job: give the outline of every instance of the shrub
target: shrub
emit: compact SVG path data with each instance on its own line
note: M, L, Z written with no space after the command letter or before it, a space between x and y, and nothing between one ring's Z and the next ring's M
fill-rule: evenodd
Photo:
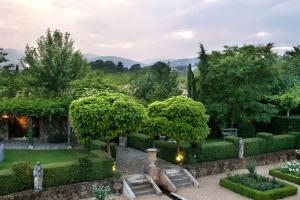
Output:
M111 193L111 189L107 186L99 186L93 185L92 188L92 193L94 193L96 197L97 200L105 200L107 196Z
M234 136L226 136L225 139L225 141L231 142L235 144L236 145L240 144L239 143L240 137Z
M283 135L278 135L274 136L273 141L273 150L274 152L282 150L291 149L295 149L296 145L296 140L295 136L287 134Z
M239 183L236 183L232 181L227 177L226 178L222 178L219 183L219 185L232 191L240 194L249 198L251 198L255 200L273 200L280 199L297 194L297 188L294 186L284 183L280 181L275 182L283 185L283 187L275 189L273 189L265 191L260 191L246 186Z
M158 155L158 157L169 162L176 163L176 159L177 149L177 145L178 144L165 141L154 141L154 146L159 150ZM190 153L190 144L184 143L181 144L181 149L180 149L184 154L185 155L189 155ZM184 160L185 163L189 162L187 161L189 160Z
M285 180L296 184L300 185L300 177L292 174L283 172L281 169L273 169L269 171L269 175Z
M275 133L275 134L279 134L291 132L291 131L300 132L300 116L289 116L291 117L283 116L276 116L271 119L271 131Z
M69 140L68 139L67 135L59 134L52 134L54 135L49 135L47 139L47 142L50 143L65 143Z
M268 153L273 151L273 147L272 149L273 143L273 134L264 132L259 132L258 134L257 132L257 137L260 138L264 139L265 141L265 152Z
M296 148L299 149L300 147L300 132L289 132L288 134L295 136L296 142Z
M49 164L44 167L44 180L43 185L45 188L52 187L86 181L100 180L112 176L112 170L113 160L107 159L97 159L92 160L91 162L82 160L78 162L65 162ZM13 166L12 172L0 176L0 196L20 191L27 189L33 189L33 184L32 169L27 162L21 162ZM83 167L87 167L88 168L83 170Z
M265 153L266 151L266 144L265 146L266 141L264 139L260 138L247 138L243 140L244 142L244 155L245 157L252 156Z
M254 162L248 162L247 164L246 162L246 167L248 171L250 174L254 174L256 171L256 163Z
M256 130L255 126L251 123L242 123L238 125L238 136L244 138L251 138L256 136Z
M152 147L153 141L150 137L150 136L138 133L133 133L129 135L128 136L128 146L131 147L144 151L145 149L150 148Z
M200 162L205 162L219 160L226 159L237 158L238 153L235 144L225 141L220 141L222 142L206 143L208 144L205 143L199 146L196 151L197 155L197 161Z

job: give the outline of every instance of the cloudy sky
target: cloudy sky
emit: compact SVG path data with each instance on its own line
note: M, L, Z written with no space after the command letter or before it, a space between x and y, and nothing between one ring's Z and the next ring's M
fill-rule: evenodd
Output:
M35 40L44 33L47 28L70 32L78 47L82 52L100 55L112 55L141 60L152 58L174 58L195 57L198 50L198 45L201 41L209 50L216 49L221 49L223 45L239 45L247 43L263 44L269 42L274 42L280 50L300 43L300 0L0 0L0 48L13 48L23 50L26 44L34 45Z

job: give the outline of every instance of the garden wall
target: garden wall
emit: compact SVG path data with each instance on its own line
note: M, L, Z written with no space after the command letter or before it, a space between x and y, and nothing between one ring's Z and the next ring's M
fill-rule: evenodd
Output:
M91 197L91 189L92 185L107 185L112 186L112 181L108 179L108 180L101 181L87 182L69 185L67 185L45 189L43 192L37 193L32 190L28 190L21 192L11 194L4 196L0 196L0 200L59 200L63 199L66 200L70 200L86 198Z
M191 172L191 174L197 178L214 174L222 173L225 172L240 169L244 169L247 162L256 162L256 165L267 165L296 159L296 154L294 150L286 150L274 153L264 154L248 157L244 159L235 159L221 160L210 162L206 162L197 164L189 165L184 165L185 168Z

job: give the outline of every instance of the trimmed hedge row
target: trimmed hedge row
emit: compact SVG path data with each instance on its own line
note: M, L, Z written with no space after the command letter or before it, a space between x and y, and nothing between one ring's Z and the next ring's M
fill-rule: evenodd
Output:
M107 178L112 176L112 172L113 160L106 159L104 160L97 159L89 160L83 158L78 161L57 163L46 165L44 168L44 178L43 185L45 188L87 181L92 181ZM32 169L28 162L21 162L16 164L12 168L12 172L4 175L0 175L0 196L24 190L33 188L33 184Z
M133 133L129 135L128 135L127 139L128 145L129 146L140 150L143 151L147 149L152 147L153 145L153 141L150 137L150 136L138 133Z
M300 185L300 177L294 176L294 175L282 172L280 169L273 169L269 171L269 175L274 176L281 179L294 183Z
M281 199L290 196L296 195L297 193L297 188L294 186L278 181L276 182L279 182L285 186L281 188L269 190L267 191L261 191L247 187L241 184L232 182L227 178L223 178L221 179L220 180L219 185L232 191L240 194L246 197L251 198L255 200L272 200Z
M159 150L157 156L160 158L169 162L176 163L177 146L176 143L174 143L163 141L154 141L154 146ZM186 143L182 144L181 145L181 149L180 149L184 154L185 155L189 155L190 153L191 145Z
M289 149L294 149L296 146L296 137L292 135L286 134L284 135L275 135L273 138L273 150L274 152Z
M293 131L300 132L300 117L299 115L297 116L288 116L290 117L284 116L276 116L271 119L271 130L270 130L272 133L279 134L291 132Z

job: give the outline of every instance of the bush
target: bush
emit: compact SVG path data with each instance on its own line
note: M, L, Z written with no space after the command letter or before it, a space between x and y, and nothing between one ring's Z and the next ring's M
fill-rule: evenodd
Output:
M273 150L274 152L289 149L295 149L296 145L296 137L292 135L286 134L284 135L278 135L274 136L273 141Z
M138 149L142 151L144 151L144 150L152 147L153 141L150 137L150 136L138 133L133 133L129 135L128 136L128 146L131 147Z
M44 180L43 185L45 188L69 184L76 183L84 181L91 181L104 179L112 176L112 170L113 160L107 159L98 159L98 158L91 161L81 160L77 162L65 162L49 164L44 167ZM0 175L0 196L24 190L33 188L33 183L32 170L33 170L27 162L22 162L13 166L12 173L8 173L4 175ZM82 168L86 167L86 169Z
M296 142L295 141L296 145L295 143L296 147L294 148L299 149L300 147L300 132L289 132L288 134L295 136Z
M205 162L219 160L226 159L237 158L238 154L238 151L236 147L233 143L225 141L220 141L222 142L206 143L208 144L205 143L199 146L196 151L197 155L197 161L200 162Z
M260 138L247 138L243 140L244 142L244 155L245 157L252 156L265 153L266 151L266 144L265 146L266 141L264 139Z
M178 144L165 141L154 141L154 145L159 151L157 155L158 155L158 157L162 159L172 163L176 163L176 159L177 149L177 145ZM190 155L190 144L184 143L182 144L181 145L181 149L180 149L184 154L186 158L186 155ZM189 160L184 160L184 164L185 163L189 162Z
M256 136L256 130L255 126L251 123L242 123L238 125L238 136L244 138L251 138Z
M282 172L281 169L273 169L269 171L269 175L285 180L296 184L300 185L300 177L294 175L289 173Z
M272 152L273 150L273 134L264 132L259 132L258 134L257 132L257 137L260 138L264 139L265 141L265 152L268 153Z
M234 143L236 145L240 144L239 143L240 137L234 136L226 136L225 139L225 141Z
M49 135L47 139L47 142L50 143L65 143L69 140L68 139L67 135L59 134L52 134L54 135Z
M230 180L229 177L225 177L227 178L222 178L219 183L219 185L232 191L240 194L249 198L251 198L255 200L273 200L280 199L297 194L297 188L294 186L284 183L280 181L275 181L278 183L282 184L284 187L279 188L265 191L260 191L246 186L239 183L236 183Z
M300 116L289 116L291 117L283 116L276 116L271 119L271 129L272 133L279 134L286 133L294 131L295 132L300 132Z

